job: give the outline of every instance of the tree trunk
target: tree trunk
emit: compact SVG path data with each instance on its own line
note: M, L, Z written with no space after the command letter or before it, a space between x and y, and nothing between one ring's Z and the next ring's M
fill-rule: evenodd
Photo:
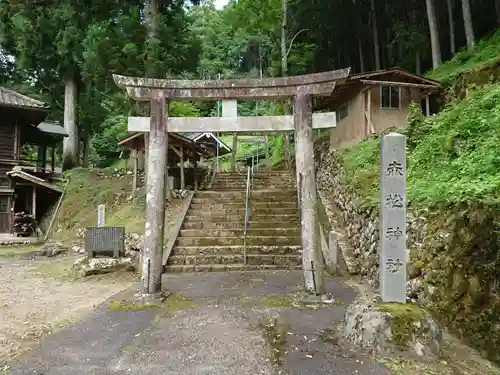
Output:
M463 13L464 25L466 37L468 50L473 50L475 46L475 39L473 26L471 13L470 6L470 0L462 0L462 9Z
M372 17L373 37L374 48L375 66L375 70L379 70L381 69L380 58L380 49L378 33L377 19L375 5L375 0L371 0L371 13Z
M421 73L422 75L421 63L420 52L417 51L415 55L416 67L416 73L420 75Z
M495 0L495 8L497 20L497 26L500 27L500 0Z
M447 0L448 13L449 23L450 45L450 49L453 56L456 52L456 43L455 28L453 12L453 0Z
M282 76L285 77L288 75L288 64L286 42L287 13L287 0L282 0L282 8L283 16L281 32L281 54ZM289 169L291 168L290 148L290 136L286 132L284 142L284 155L286 168ZM284 115L288 115L289 111L288 101L286 98L283 103L283 109Z
M84 134L83 142L82 159L82 166L85 168L89 167L88 166L89 154L90 138L88 130L86 130Z
M430 33L431 44L432 54L433 68L436 69L440 65L442 61L438 27L433 0L426 0L427 13Z
M145 20L147 33L146 40L146 46L151 47L152 42L157 38L158 28L158 4L157 0L145 0ZM152 55L152 50L148 47L146 58L146 77L155 77L157 73L156 70L155 59Z
M65 83L64 108L64 127L69 136L64 138L63 143L63 148L62 167L63 171L70 169L77 165L78 161L78 148L79 142L76 121L76 109L77 87L75 77L72 75L66 78Z
M363 52L362 43L361 37L358 34L358 49L360 65L360 73L365 72L365 65Z

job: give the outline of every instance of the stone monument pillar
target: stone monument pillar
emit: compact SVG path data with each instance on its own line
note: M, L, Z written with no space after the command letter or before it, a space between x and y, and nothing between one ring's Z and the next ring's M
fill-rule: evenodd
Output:
M380 174L380 265L379 271L381 296L384 302L406 302L407 261L406 236L406 137L398 133L390 133L382 138L380 151L381 155Z

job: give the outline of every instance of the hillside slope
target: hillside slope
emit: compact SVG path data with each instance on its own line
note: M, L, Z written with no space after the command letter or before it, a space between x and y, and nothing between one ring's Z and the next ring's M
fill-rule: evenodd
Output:
M497 60L485 58L500 52L500 33L480 44L476 55L472 54L460 65L458 57L434 72L433 78L440 78L453 87L453 80L467 75L467 94L462 96L450 95L448 103L439 114L424 118L418 105L413 107L406 127L386 131L397 131L407 136L408 152L407 194L409 203L408 228L408 246L410 253L408 295L411 300L422 304L431 311L453 332L491 359L500 362L500 355L496 349L500 344L500 285L497 280L500 273L500 238L499 234L500 188L500 84L493 75L486 85L483 78L491 73L492 64L498 64ZM347 246L342 251L354 273L359 273L374 287L378 287L378 227L380 140L380 134L348 149L330 152L325 142L317 142L316 149L322 151L318 166L318 186L324 196L332 197L332 203L340 214L334 219L343 226Z
M141 235L144 229L145 207L145 194L141 188L135 197L131 197L132 185L132 175L130 171L114 168L94 169L75 168L69 174L69 181L64 199L58 212L52 233L52 239L69 243L81 242L85 227L97 225L97 206L104 203L106 207L105 224L108 226L124 226L127 233L133 233ZM168 238L170 228L176 220L181 207L180 200L175 199L167 206L166 215L166 229L165 234Z

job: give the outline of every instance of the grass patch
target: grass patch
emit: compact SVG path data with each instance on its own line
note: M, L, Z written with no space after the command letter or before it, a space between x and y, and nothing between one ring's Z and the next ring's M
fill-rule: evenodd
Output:
M475 203L489 205L500 205L500 155L497 151L500 138L500 84L491 84L471 92L468 99L451 103L437 115L424 118L416 116L410 117L411 121L407 128L398 130L408 136L407 177L407 197L410 204L425 207ZM344 169L344 182L359 196L359 203L364 206L377 208L379 200L379 189L380 137L374 137L339 153Z
M118 177L114 176L114 169L110 168L98 170L79 168L74 168L70 173L66 194L57 216L57 229L53 237L59 240L65 240L72 239L76 236L75 229L96 225L97 217L97 205L106 204L106 225L115 226L125 226L127 232L137 232L143 230L144 220L144 211L145 207L143 198L130 199L132 183L132 177L128 175Z
M500 31L497 31L491 38L479 41L473 51L469 51L465 48L456 54L454 58L442 64L436 69L431 71L426 74L427 77L436 80L444 82L450 81L451 79L464 72L471 69L479 68L484 65L491 63L495 61L500 61L499 52L498 54L500 43Z
M14 257L26 255L34 254L40 250L41 246L39 245L21 245L17 246L6 246L0 247L0 257Z

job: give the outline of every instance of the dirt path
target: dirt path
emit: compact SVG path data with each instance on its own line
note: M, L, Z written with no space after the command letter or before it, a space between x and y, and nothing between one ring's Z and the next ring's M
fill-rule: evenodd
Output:
M15 357L21 350L28 348L38 341L40 337L63 327L83 316L103 301L132 283L123 279L118 281L104 280L79 281L71 280L65 272L73 261L71 257L57 259L32 260L11 258L0 258L0 371L9 358Z

